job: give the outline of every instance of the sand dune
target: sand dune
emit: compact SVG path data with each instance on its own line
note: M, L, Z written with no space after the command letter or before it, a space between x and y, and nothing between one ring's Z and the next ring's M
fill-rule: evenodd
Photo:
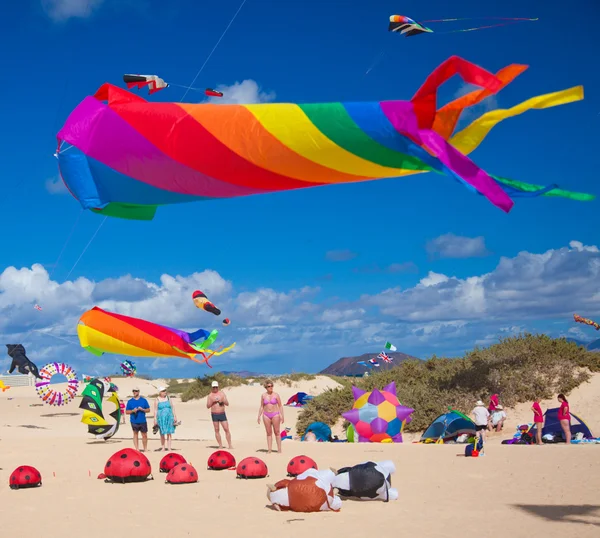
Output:
M270 470L266 480L238 481L233 471L206 471L206 461L216 445L205 400L184 403L175 398L178 418L182 421L172 445L198 469L201 480L195 485L167 486L157 466L164 453L152 451L159 446L158 436L150 434L149 455L155 480L139 484L115 485L96 479L109 455L122 448L132 446L130 425L123 425L115 437L107 442L94 440L80 421L79 400L60 408L43 405L32 387L13 388L0 394L0 503L2 510L2 532L7 535L32 535L42 532L50 536L81 534L93 538L110 534L120 538L137 532L148 538L167 536L180 537L218 533L229 538L246 538L284 532L287 537L339 535L355 538L372 535L445 537L469 532L484 537L509 536L514 537L597 536L600 529L600 499L598 492L600 446L500 446L500 439L510 437L516 423L531 420L527 403L509 411L508 431L488 444L485 458L462 458L463 447L404 443L400 445L283 442L283 454L265 454L264 428L256 422L262 386L245 386L226 389L232 406L228 410L236 459L254 455L264 459ZM367 460L393 459L397 468L392 484L400 490L400 500L392 503L345 501L341 513L294 514L273 511L267 507L266 485L284 477L288 459L301 453L313 457L321 468L347 466ZM599 434L600 377L595 375L593 381L575 390L570 397L572 408ZM14 468L27 463L38 468L44 477L42 488L14 491L8 489L8 477ZM325 377L291 386L275 386L284 401L299 389L315 395L336 383ZM162 381L118 380L121 396L128 397L134 384L139 385L144 396L155 393ZM285 408L286 425L293 427L299 410Z

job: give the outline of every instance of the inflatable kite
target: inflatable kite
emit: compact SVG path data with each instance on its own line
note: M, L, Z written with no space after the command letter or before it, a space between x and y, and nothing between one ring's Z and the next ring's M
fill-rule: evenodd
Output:
M161 78L156 75L140 75L124 74L123 79L129 89L135 88L140 89L147 85L149 89L149 94L153 94L170 86Z
M201 290L197 290L193 292L192 297L194 303L196 307L204 310L217 316L221 315L221 310L208 300L207 296Z
M149 479L151 472L151 465L147 457L142 453L137 450L130 448L125 448L115 453L107 460L104 470L104 474L106 477L106 482L120 483L143 482Z
M219 91L209 88L207 88L204 93L205 93L206 96L217 97L223 97L223 93Z
M37 367L26 355L26 350L22 344L6 344L8 354L12 360L8 373L11 375L16 368L20 374L26 375L30 373L33 374L36 378L41 379L39 371Z
M309 469L313 469L318 470L318 467L315 461L311 458L304 455L300 455L295 457L290 460L287 466L287 475L291 477L295 477Z
M221 470L232 469L236 467L236 461L234 456L230 452L223 450L218 450L210 455L207 461L207 469L214 470Z
M273 485L268 485L267 497L276 510L300 512L340 511L342 503L340 497L334 494L333 483L335 476L331 470L321 470L310 469L292 479L284 479Z
M207 348L217 340L218 331L214 330L210 332L200 329L192 333L160 325L136 318L115 314L95 307L82 315L79 321L77 330L81 346L90 352L98 356L108 353L139 357L158 358L176 357L187 358L198 363L205 363L210 367L208 360L213 356L218 356L229 351L234 347L235 343L225 348L214 351ZM196 359L198 355L203 356L202 360ZM199 344L195 344L199 340L204 340Z
M45 365L40 372L40 377L41 381L37 382L35 386L37 394L46 404L54 406L60 406L68 404L77 394L79 383L76 372L69 366L63 363L58 363L54 362ZM66 377L67 381L67 386L64 391L60 391L50 388L51 379L57 374Z
M358 442L402 442L402 432L405 424L412 420L410 416L415 410L400 404L396 395L395 381L386 386L380 392L377 388L370 392L364 391L353 386L352 390L355 401L352 409L342 415L353 425L359 436Z
M350 467L345 467L337 470L335 478L332 485L337 488L341 497L356 498L362 500L375 500L379 499L387 502L390 500L397 500L399 496L397 489L391 487L391 476L395 471L395 464L390 460L376 463L371 461L366 462Z
M185 463L174 467L169 471L166 478L165 483L173 484L177 484L194 483L198 482L198 474L195 468L189 463Z
M61 176L68 189L84 208L107 216L150 221L159 206L194 201L229 198L326 185L349 183L429 172L450 176L506 212L514 205L512 198L522 196L559 196L588 201L594 196L560 191L553 185L542 187L488 175L467 157L499 122L532 109L540 109L583 100L582 86L533 98L510 109L488 112L461 131L453 135L458 120L464 109L497 92L525 70L527 66L511 65L495 75L455 55L438 67L409 101L307 104L278 103L237 105L153 103L111 84L105 84L92 96L86 97L70 115L58 135L57 157ZM480 88L438 109L436 95L438 87L455 74Z
M586 318L584 318L576 314L574 314L574 320L577 322L589 325L595 328L596 330L600 330L600 324L590 319Z
M245 479L261 479L268 476L268 468L265 462L259 458L251 456L245 458L239 462L236 468L236 478Z
M134 362L130 360L125 360L120 364L120 368L123 375L127 377L131 377L135 376L137 369L137 368Z
M84 410L81 422L88 425L88 432L96 436L97 439L109 439L117 433L121 419L121 412L119 398L117 392L112 389L111 384L97 378L89 382L82 392L82 399L79 408ZM111 394L106 401L115 405L115 410L109 415L116 421L111 425L105 418L103 412L103 398L106 393Z
M171 471L176 466L183 463L187 463L187 461L181 454L173 453L171 452L163 457L160 462L159 467L159 472L167 473Z
M42 485L42 478L40 472L34 467L25 465L16 468L11 474L9 480L9 485L10 489L21 489L39 487Z
M462 18L442 19L423 21L429 23L438 23L477 20L495 20L504 22L495 24L441 32L442 34L465 32L492 28L514 24L527 21L529 22L538 21L538 18L519 18L497 17L481 17L479 18ZM391 15L389 19L388 31L398 33L407 37L418 35L424 33L432 33L434 31L408 17L401 15Z
M0 389L4 392L12 387L9 386L11 385L5 385L3 381L0 381Z

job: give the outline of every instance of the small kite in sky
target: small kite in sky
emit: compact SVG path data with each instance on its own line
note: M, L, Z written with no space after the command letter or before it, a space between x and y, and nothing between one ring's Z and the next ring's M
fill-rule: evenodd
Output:
M590 319L586 318L584 318L576 314L574 314L574 319L576 322L585 324L589 325L593 327L597 330L600 330L600 324Z
M190 88L165 82L162 78L156 75L144 75L124 74L123 79L129 89L135 88L140 89L145 86L149 86L149 94L153 94L168 87L173 86L183 87L187 89L199 90L195 88ZM211 88L207 88L203 91L205 95L211 97L223 97L223 93Z

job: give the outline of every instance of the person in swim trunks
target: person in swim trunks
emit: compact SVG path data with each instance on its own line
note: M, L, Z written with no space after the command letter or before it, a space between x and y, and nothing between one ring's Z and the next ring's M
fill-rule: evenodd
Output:
M272 448L273 434L276 438L277 448L279 453L281 453L281 437L280 433L281 427L284 421L283 408L280 397L277 393L273 392L273 381L267 380L264 385L266 392L261 396L258 419L258 424L260 424L262 418L266 431L267 437L267 445L268 453L272 453Z
M211 417L215 432L215 436L219 446L218 448L223 448L222 440L220 432L220 425L225 433L225 434L229 449L233 449L228 421L225 411L225 406L230 406L227 397L223 392L219 390L219 385L217 381L213 381L211 387L211 392L207 399L207 407L211 412Z

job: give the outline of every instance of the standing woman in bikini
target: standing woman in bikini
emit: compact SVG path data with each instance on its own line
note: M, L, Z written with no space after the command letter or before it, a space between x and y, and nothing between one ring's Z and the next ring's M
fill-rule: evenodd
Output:
M258 419L258 424L260 424L262 418L266 430L267 438L267 443L268 453L272 453L272 448L273 434L276 438L278 452L281 453L281 437L280 433L281 427L284 421L283 408L279 394L273 392L273 381L267 380L264 385L266 392L261 396Z

